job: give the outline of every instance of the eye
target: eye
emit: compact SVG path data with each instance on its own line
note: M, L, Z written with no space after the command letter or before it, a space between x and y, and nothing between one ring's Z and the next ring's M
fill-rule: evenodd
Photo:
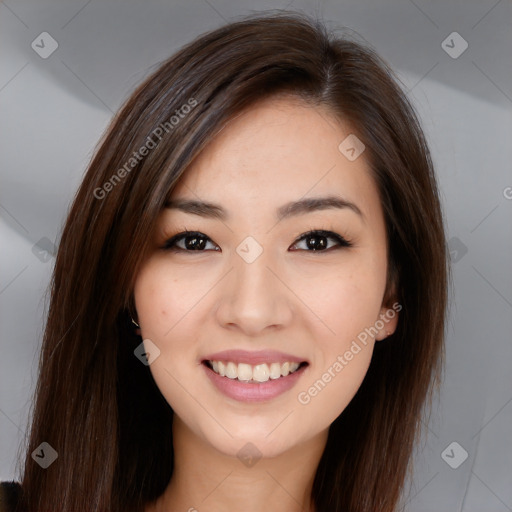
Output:
M332 231L320 230L312 230L300 236L292 246L295 247L302 241L306 241L306 252L323 252L342 247L351 247L352 243L340 235ZM176 252L182 251L187 252L198 251L203 252L208 243L211 242L210 238L200 232L194 231L184 231L175 235L165 242L163 249ZM328 239L335 241L335 245L328 247ZM183 241L185 246L177 245ZM215 248L214 250L218 252L220 248Z
M304 240L307 248L312 249L306 252L324 252L331 249L335 249L341 247L350 247L353 245L349 241L337 233L331 231L321 230L312 230L300 236L298 240L292 247L299 245L296 243ZM333 240L337 243L333 246L328 247L328 239Z
M211 240L207 236L202 233L195 231L185 231L175 235L165 242L163 249L177 252L178 251L184 251L188 252L195 251L200 251L204 252L203 250L207 244L207 240ZM185 241L185 247L177 246L180 241Z

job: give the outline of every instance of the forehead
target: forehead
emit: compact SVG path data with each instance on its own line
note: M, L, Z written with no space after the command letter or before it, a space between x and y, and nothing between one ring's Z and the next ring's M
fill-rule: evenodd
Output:
M369 213L373 203L377 202L377 210L380 205L378 194L363 153L351 162L338 147L352 133L350 125L339 120L325 107L312 106L295 97L280 96L264 100L249 108L233 119L214 137L181 178L170 197L175 198L200 199L225 205L227 209L258 208L260 212L303 197L312 197L336 194L351 202L360 203L360 209Z

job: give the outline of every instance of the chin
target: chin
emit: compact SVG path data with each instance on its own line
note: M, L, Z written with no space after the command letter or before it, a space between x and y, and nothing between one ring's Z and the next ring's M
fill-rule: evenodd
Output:
M205 439L206 442L225 455L242 459L246 457L269 458L277 457L300 444L304 439L298 437L296 429L288 431L281 426L276 428L280 423L273 422L272 428L255 428L248 425L243 426L241 425L237 428L233 425L226 428L233 435L233 439L227 435L213 437L209 434Z

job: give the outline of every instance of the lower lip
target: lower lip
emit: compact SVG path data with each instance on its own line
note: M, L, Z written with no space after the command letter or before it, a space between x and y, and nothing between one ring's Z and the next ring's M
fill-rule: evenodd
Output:
M270 400L278 396L291 389L302 375L307 366L305 365L294 372L289 374L285 377L281 377L277 379L271 379L262 383L245 383L241 382L237 379L232 379L223 377L216 373L205 364L202 364L209 378L219 391L225 395L233 399L244 402L260 402Z

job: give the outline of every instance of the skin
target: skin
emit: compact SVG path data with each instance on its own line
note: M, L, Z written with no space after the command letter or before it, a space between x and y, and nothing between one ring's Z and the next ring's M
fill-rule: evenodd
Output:
M351 401L367 372L375 342L394 332L399 317L396 313L362 349L307 404L299 403L298 394L308 390L343 355L360 333L380 320L392 304L383 304L387 264L385 223L379 196L363 154L350 162L337 147L352 131L321 107L312 107L292 97L282 96L265 100L231 121L212 141L184 175L170 197L209 201L223 206L231 216L225 221L169 209L162 212L155 229L153 248L136 278L134 296L142 338L151 340L161 352L149 367L161 392L176 413L173 428L176 468L164 495L146 508L146 512L245 510L251 512L274 510L309 511L314 474L326 443L329 426ZM302 357L311 363L292 389L271 400L260 404L238 402L222 394L210 383L200 362L207 354L231 348L249 350L273 349ZM348 208L314 211L277 222L275 210L291 200L337 194L359 206L364 219ZM354 246L313 251L300 236L312 229L325 229L345 236ZM207 235L205 249L185 252L185 239L178 243L181 253L162 250L165 241L186 229ZM263 247L262 255L249 264L235 250L250 235ZM243 464L236 453L250 441L263 457L251 468ZM338 247L335 240L327 238L328 247Z

